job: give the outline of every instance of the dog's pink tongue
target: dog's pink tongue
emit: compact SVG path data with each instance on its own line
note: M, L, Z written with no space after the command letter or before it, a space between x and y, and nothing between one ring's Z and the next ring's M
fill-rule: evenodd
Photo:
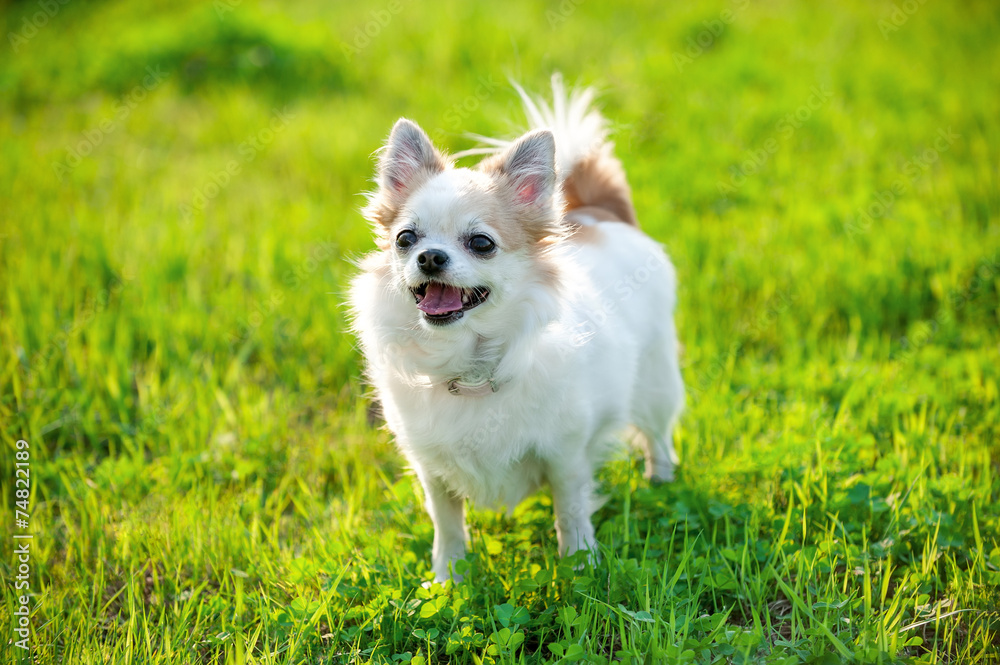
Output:
M444 314L463 309L461 289L453 286L432 282L427 285L424 297L417 305L419 309L428 314L435 315Z

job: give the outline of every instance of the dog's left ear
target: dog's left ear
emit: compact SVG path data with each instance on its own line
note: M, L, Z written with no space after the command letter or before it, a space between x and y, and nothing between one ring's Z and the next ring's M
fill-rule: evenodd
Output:
M484 162L483 169L486 173L502 181L514 196L514 201L518 204L528 206L545 206L550 204L555 191L556 180L555 159L555 146L553 134L548 130L535 130L524 135L500 155Z
M432 176L443 171L448 164L444 157L435 149L428 136L416 123L401 117L394 125L379 163L377 175L379 191L371 196L369 203L363 212L368 219L386 228L390 227L396 215L409 196L424 182Z
M561 233L561 194L558 190L555 160L555 143L553 133L548 130L535 130L524 135L503 152L482 162L479 168L496 182L500 192L507 200L520 226L535 243Z

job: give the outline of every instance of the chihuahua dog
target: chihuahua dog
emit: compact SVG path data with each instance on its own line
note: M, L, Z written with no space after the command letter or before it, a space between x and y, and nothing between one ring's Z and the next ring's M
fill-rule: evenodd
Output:
M591 516L599 504L594 475L619 433L631 425L645 442L646 476L655 482L672 480L676 461L671 432L685 400L674 320L676 272L661 247L639 229L625 174L607 139L607 121L592 107L592 89L568 91L556 74L551 105L516 86L533 129L514 141L487 139L490 155L473 168L456 168L416 123L401 118L392 129L377 168L377 186L363 212L375 229L378 250L365 258L349 292L355 327L387 424L423 486L427 508L434 525L431 568L437 581L455 577L452 564L466 552L465 498L479 505L512 507L544 484L552 491L558 547L561 555L597 548Z

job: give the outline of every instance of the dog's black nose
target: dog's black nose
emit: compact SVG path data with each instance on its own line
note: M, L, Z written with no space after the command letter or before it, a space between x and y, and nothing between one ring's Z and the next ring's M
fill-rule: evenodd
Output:
M440 271L448 263L449 259L448 255L443 251L436 249L425 249L418 254L417 258L417 262L422 272L428 275L434 274Z

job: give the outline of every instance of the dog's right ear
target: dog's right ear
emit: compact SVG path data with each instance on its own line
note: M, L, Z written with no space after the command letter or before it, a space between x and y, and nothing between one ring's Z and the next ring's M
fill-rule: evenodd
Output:
M435 149L426 133L416 123L401 117L393 127L379 167L379 183L381 187L395 193L410 191L421 177L438 173L445 169L445 161Z
M401 117L394 125L379 162L377 177L379 189L371 198L363 213L368 219L386 228L390 227L399 210L415 189L432 176L443 171L448 166L445 158L435 149L426 133L416 123Z

